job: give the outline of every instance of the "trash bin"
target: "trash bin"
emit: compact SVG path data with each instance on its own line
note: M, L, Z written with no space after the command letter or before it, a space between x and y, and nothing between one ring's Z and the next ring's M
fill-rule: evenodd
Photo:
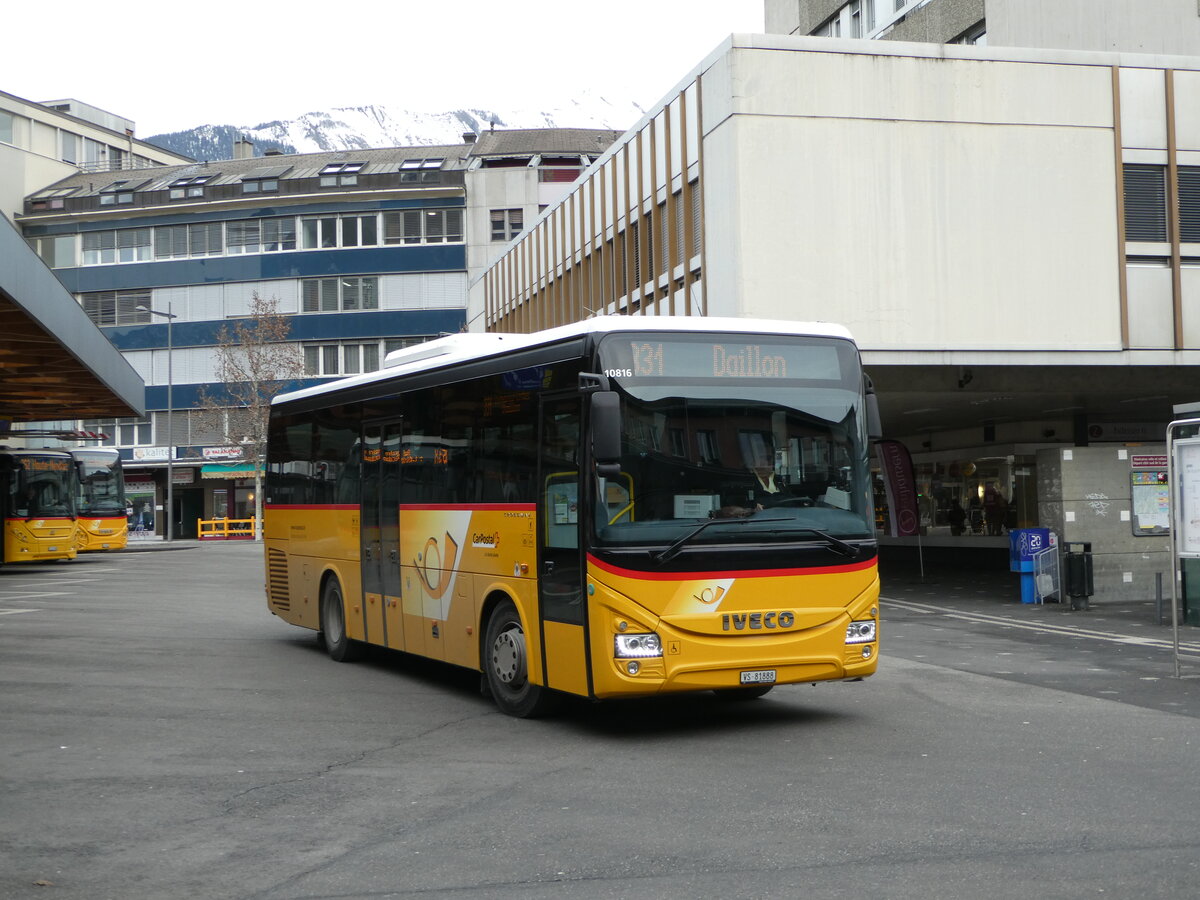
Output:
M1009 534L1010 540L1010 571L1020 573L1020 597L1022 603L1037 603L1037 594L1035 576L1035 557L1037 553L1055 545L1055 538L1048 528L1025 528L1011 530Z
M1071 598L1071 609L1076 610L1085 610L1089 608L1088 598L1094 594L1093 559L1090 541L1065 544L1064 563L1064 593Z

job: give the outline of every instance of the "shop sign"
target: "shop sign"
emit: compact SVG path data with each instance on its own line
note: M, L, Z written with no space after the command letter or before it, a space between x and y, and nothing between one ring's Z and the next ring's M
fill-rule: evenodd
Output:
M1093 423L1088 426L1087 432L1089 441L1105 442L1132 441L1146 442L1161 441L1163 437L1163 427L1155 423Z
M1167 456L1165 455L1132 455L1130 458L1131 464L1131 468L1140 469L1167 469Z
M153 481L126 481L125 486L126 494L137 493L154 493L155 489L155 485Z
M158 447L135 447L132 451L133 454L132 458L136 461L166 461L169 457L169 450L174 448Z
M193 484L195 481L195 469L190 467L183 468L174 468L172 471L172 484Z
M244 456L244 450L240 447L205 447L202 451L204 459L217 461L228 460L241 460Z

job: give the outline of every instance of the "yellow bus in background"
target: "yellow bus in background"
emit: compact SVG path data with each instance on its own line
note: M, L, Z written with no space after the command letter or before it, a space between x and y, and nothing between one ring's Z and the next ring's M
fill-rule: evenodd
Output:
M3 518L3 547L0 561L4 564L23 562L41 562L74 558L76 554L75 466L71 455L64 450L0 448L0 512Z
M79 552L124 549L128 540L128 521L123 472L119 452L109 448L80 448L69 451L75 462L77 473L77 519L76 545Z
M742 699L761 696L777 684L863 679L877 669L879 588L868 444L878 433L878 409L850 334L837 326L737 319L603 317L537 334L458 334L389 354L382 370L278 396L271 409L264 530L267 604L273 615L319 632L334 660L351 660L370 644L476 669L499 708L517 717L545 714L567 695L598 700L696 690Z

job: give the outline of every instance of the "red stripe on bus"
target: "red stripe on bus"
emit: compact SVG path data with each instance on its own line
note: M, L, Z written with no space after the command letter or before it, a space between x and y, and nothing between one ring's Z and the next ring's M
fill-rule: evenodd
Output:
M484 503L480 504L399 504L400 510L429 511L532 511L536 509L536 504L530 503Z
M360 508L358 504L265 504L264 508L268 510L357 510Z
M532 511L536 509L536 505L531 503L489 503L487 504L401 504L399 508L404 510L453 511L461 510L474 511L481 510L518 511ZM360 509L359 504L266 504L264 509L273 510L356 510Z
M862 562L838 565L815 567L776 569L737 570L655 573L618 567L601 561L589 553L587 557L589 564L611 574L634 579L654 581L688 581L705 579L781 577L826 574L837 574L861 571L874 567L876 562L875 558Z

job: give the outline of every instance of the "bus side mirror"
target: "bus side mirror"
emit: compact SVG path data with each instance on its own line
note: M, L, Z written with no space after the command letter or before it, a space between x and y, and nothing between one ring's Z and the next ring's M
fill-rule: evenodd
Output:
M883 432L877 395L873 392L866 395L866 412L867 418L868 438L872 440L878 440L883 438Z
M597 474L607 478L615 477L620 474L621 434L620 400L616 392L606 391L599 391L591 394L591 405L590 426L593 458L596 464Z
M878 401L872 380L864 374L865 413L868 436L868 440L880 440L883 436L882 424Z

